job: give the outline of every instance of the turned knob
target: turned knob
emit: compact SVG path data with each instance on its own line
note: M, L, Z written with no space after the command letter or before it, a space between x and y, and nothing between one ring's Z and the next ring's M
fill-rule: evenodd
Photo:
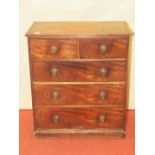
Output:
M100 51L101 53L105 53L107 49L106 45L101 45L100 47Z
M100 114L98 118L100 123L101 123L105 122L105 117L102 113L101 116Z
M58 123L60 120L60 116L56 114L52 117L52 119L54 123Z
M101 99L105 99L107 95L108 94L104 91L100 91L99 94L99 95Z
M54 99L58 99L60 96L59 92L55 91L52 93L52 98Z
M108 72L109 71L105 68L101 68L100 70L100 74L103 76L106 76Z
M54 76L58 75L59 72L57 68L52 68L51 71L52 76Z
M56 46L52 46L50 50L52 54L56 53L58 51L58 47Z

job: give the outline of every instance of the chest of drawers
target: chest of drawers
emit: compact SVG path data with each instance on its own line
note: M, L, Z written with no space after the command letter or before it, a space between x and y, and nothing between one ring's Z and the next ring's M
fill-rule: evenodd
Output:
M35 135L40 135L58 137L103 137L107 138L116 137L125 137L126 112L128 101L130 54L129 50L132 33L126 22L35 22L26 34L28 42L30 69L33 111Z

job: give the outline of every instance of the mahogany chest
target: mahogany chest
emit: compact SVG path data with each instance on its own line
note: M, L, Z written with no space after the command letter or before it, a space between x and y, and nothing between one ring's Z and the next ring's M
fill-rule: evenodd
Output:
M56 137L92 137L117 138L125 136L126 112L128 102L129 86L130 51L130 45L132 33L126 22L35 22L26 34L28 42L30 69L33 111L35 135L40 135Z

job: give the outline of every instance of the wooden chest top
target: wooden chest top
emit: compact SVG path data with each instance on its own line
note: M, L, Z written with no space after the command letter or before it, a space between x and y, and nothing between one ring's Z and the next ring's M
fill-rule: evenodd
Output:
M49 36L56 37L62 37L67 35L71 37L72 36L77 36L77 35L81 37L83 36L86 37L91 37L95 35L101 36L106 35L132 35L133 33L126 22L34 22L26 34L26 36L33 37L45 37Z

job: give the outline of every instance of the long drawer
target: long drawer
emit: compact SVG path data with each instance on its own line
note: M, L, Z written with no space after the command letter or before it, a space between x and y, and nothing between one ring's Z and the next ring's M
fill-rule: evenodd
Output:
M33 68L33 80L36 81L48 81L67 82L98 82L109 81L107 82L116 81L125 81L126 79L126 72L127 70L126 61L114 61L116 62L110 61L87 61L83 62L75 61L72 62L68 61L51 61L49 62L33 62L32 66Z
M71 84L67 85L59 84L58 85L54 84L48 85L50 84L34 84L33 87L33 101L35 105L110 105L108 106L115 105L120 105L120 106L124 104L126 97L126 84L116 84L112 85L112 84L99 85L95 84L93 85L83 84L85 85Z
M108 128L113 129L111 128L120 129L123 127L124 123L124 114L122 110L123 109L117 108L50 108L41 107L33 109L35 110L35 115L34 113L35 119L36 129L84 129L104 129Z

